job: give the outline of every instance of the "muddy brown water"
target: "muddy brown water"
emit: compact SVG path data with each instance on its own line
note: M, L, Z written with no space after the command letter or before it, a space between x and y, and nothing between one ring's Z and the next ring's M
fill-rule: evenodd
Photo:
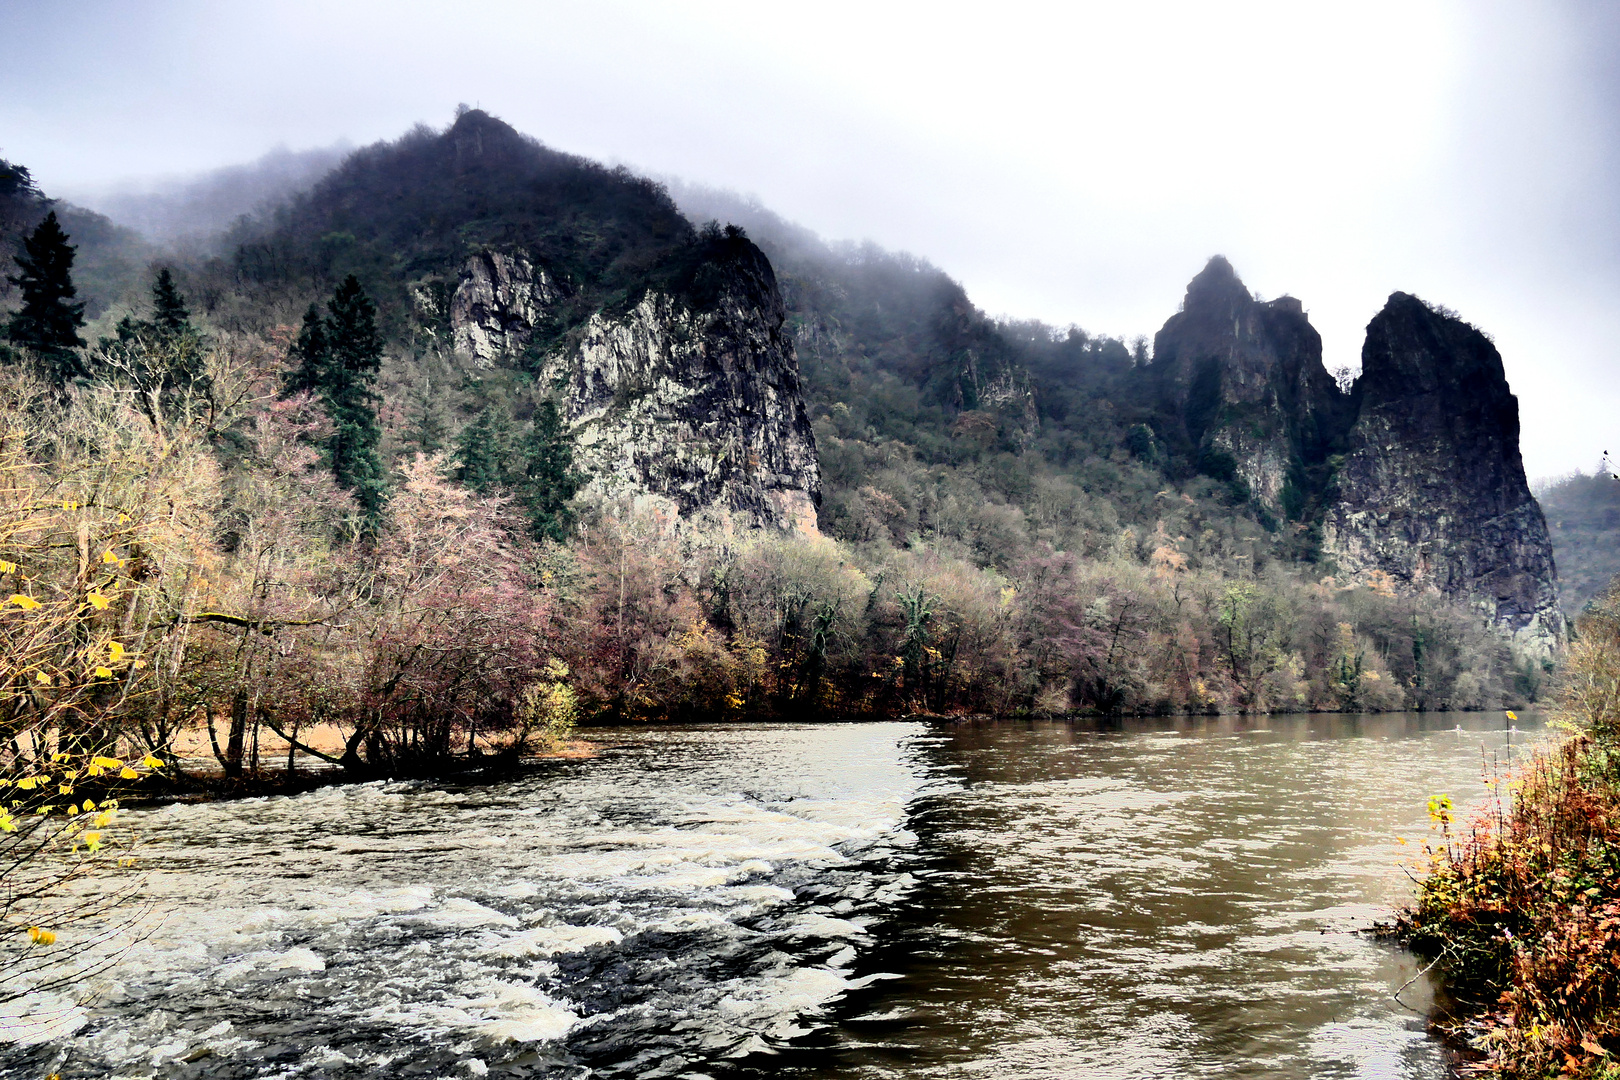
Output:
M66 992L0 1008L0 1076L237 1077L1263 1077L1443 1077L1442 1053L1424 1031L1428 993L1413 961L1362 932L1412 895L1408 874L1430 830L1425 800L1442 792L1464 807L1490 797L1481 770L1506 754L1501 714L1186 718L1108 726L1074 723L727 725L592 732L607 747L596 760L556 762L499 785L364 784L240 802L147 809L126 815L142 839L145 911L134 912L113 966Z

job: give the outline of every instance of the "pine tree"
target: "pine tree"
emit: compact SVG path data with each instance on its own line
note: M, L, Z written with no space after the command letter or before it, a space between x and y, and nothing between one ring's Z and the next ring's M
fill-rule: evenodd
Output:
M325 328L326 362L320 379L324 405L335 426L328 443L328 455L336 480L356 493L370 530L374 531L381 523L382 508L386 500L386 474L378 453L381 434L376 415L376 397L371 388L380 368L383 349L375 318L376 307L352 273L338 286L329 304Z
M325 386L327 366L330 358L325 323L316 305L312 303L306 311L298 338L290 353L298 362L296 367L283 374L281 396L289 397L302 392L322 393Z
M70 275L75 253L53 210L24 242L24 254L13 257L22 272L6 279L21 290L23 305L10 319L7 335L14 344L32 351L47 378L58 390L87 373L78 349L86 344L77 334L84 323L82 302L73 302L77 292Z
M188 310L184 299L174 284L170 269L164 266L160 271L153 288L153 325L159 334L172 336L191 330Z
M436 453L443 448L445 425L443 405L435 395L430 377L424 377L423 381L411 389L411 434L419 452L425 455Z
M510 483L511 429L505 415L487 406L455 439L453 478L480 494L487 494Z
M532 531L536 539L566 540L574 519L570 502L584 483L584 477L574 471L572 438L554 403L550 399L540 402L523 441L524 473L517 486L519 495L527 509Z

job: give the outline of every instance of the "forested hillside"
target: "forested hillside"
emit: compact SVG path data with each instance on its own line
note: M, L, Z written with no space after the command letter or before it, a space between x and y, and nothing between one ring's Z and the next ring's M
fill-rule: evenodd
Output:
M1620 571L1620 484L1610 471L1601 467L1592 474L1578 473L1543 486L1536 494L1546 514L1555 545L1563 601L1568 612L1578 613L1603 592Z
M1180 712L1481 707L1525 701L1539 692L1545 670L1461 606L1399 591L1376 573L1340 580L1316 547L1319 501L1267 503L1227 457L1175 437L1145 344L987 318L941 270L876 248L834 248L754 207L653 182L551 150L474 110L362 151L267 219L240 221L217 257L156 258L127 285L85 274L100 226L61 214L66 241L31 230L47 203L26 183L11 189L27 249L78 244L72 274L89 303L75 330L71 296L25 267L26 296L57 296L55 338L15 295L5 378L9 491L0 556L14 602L0 609L14 673L33 681L5 707L42 725L72 709L103 710L111 729L161 755L187 725L205 725L228 771L250 769L259 747L328 724L343 732L345 768L386 772L522 749L532 733L562 719L889 715L901 712ZM687 512L686 506L766 507L774 490L810 498L820 486L819 536ZM602 446L629 433L643 441L605 467ZM117 656L87 667L86 641Z
M1157 546L1149 541L1161 524L1190 568L1248 574L1295 550L1289 536L1268 532L1230 477L1202 475L1186 455L1177 461L1151 426L1158 413L1144 374L1149 360L1145 338L1131 343L1034 322L996 323L975 308L960 285L924 261L867 245L834 248L759 207L727 194L676 185L676 198L695 219L738 221L770 256L783 282L815 418L827 490L822 524L842 539L903 542L914 535L948 545L977 561L1005 566L1037 544L1098 558L1126 544L1146 559Z

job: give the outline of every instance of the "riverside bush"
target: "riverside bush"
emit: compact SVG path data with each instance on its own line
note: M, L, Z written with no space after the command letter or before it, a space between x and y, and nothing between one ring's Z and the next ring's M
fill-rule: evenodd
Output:
M1585 612L1562 675L1561 708L1574 733L1557 747L1537 754L1505 782L1512 793L1452 835L1449 814L1440 814L1444 840L1430 849L1431 864L1415 905L1392 929L1438 963L1461 1012L1439 1024L1479 1054L1481 1069L1506 1077L1620 1077L1620 861L1620 580Z

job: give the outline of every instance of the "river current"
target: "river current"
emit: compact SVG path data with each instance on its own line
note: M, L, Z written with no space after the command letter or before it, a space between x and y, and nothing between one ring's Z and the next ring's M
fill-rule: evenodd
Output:
M1412 959L1363 932L1410 896L1432 794L1447 793L1462 807L1489 797L1481 773L1506 753L1499 713L1360 716L1174 719L1105 729L1064 723L748 725L590 731L603 751L494 785L379 783L333 787L302 795L130 811L123 820L141 836L140 906L127 906L105 955L116 962L67 992L0 1007L0 1077L739 1077L1443 1077L1441 1051L1424 1032L1429 990Z

